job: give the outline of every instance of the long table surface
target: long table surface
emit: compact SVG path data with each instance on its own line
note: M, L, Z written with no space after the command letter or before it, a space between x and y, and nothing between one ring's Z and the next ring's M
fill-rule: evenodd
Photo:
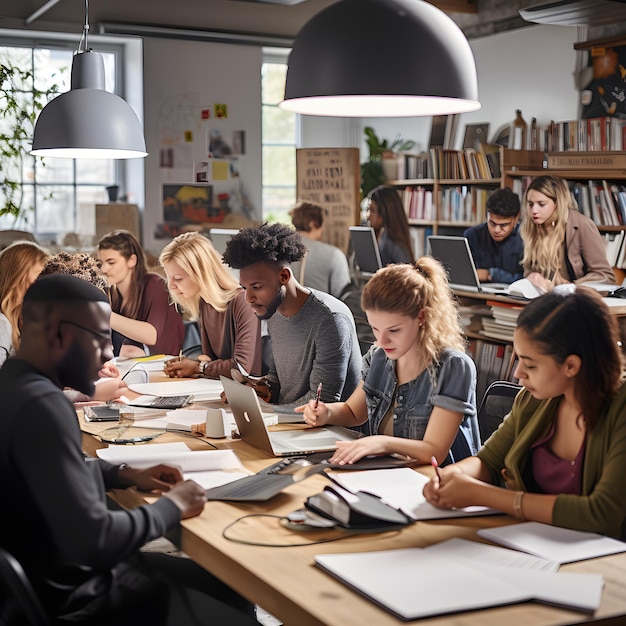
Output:
M370 625L383 626L417 622L403 622L313 565L316 554L372 551L426 546L456 537L480 540L476 534L478 529L516 523L516 519L505 515L417 522L398 530L380 533L354 534L333 529L309 532L296 532L283 527L278 518L300 508L307 497L322 490L328 482L323 476L312 476L291 486L267 503L245 503L207 502L201 515L181 522L180 547L187 555L249 599L282 620L285 626L325 625L330 626ZM420 624L435 625L526 626L589 623L602 619L604 624L626 624L626 553L561 566L561 571L595 573L602 574L605 582L601 606L593 616L535 603L525 603L420 620ZM258 471L277 460L241 441L228 438L209 441L219 449L233 449L248 469ZM79 411L85 453L95 455L97 448L106 447L93 433L112 424L85 423ZM154 500L153 496L132 489L112 491L111 495L122 506L132 508ZM193 449L209 449L205 441L172 433L164 433L155 442L183 441ZM223 536L225 529L241 518L249 516L228 530L229 535L246 542L268 544L263 546L233 542ZM340 540L310 545L303 545L327 540L339 536ZM287 428L295 426L281 425L276 428ZM432 470L428 468L419 468L426 473Z

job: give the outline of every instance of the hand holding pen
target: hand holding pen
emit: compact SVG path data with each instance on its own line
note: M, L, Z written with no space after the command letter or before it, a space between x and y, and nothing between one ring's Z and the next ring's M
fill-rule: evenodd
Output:
M316 395L314 403L314 409L317 409L320 401L323 385L321 381L318 385L316 392Z
M431 456L431 464L432 466L435 470L436 475L440 485L441 485L442 479L442 478L438 462L435 456Z

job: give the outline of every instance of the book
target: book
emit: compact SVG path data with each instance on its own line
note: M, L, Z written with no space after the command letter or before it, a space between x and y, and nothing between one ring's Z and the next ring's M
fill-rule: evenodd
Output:
M537 522L527 522L503 527L477 530L478 535L495 543L554 561L560 564L595 558L626 551L626 543L594 533L563 528Z
M534 600L544 603L591 613L599 607L602 595L603 579L601 575L556 572L518 561L516 554L499 553L495 556L488 550L489 546L477 546L466 552L456 544L444 550L438 545L425 548L412 548L364 553L326 554L315 555L315 563L326 572L403 620L409 620Z
M233 450L201 450L193 451L182 442L162 444L152 444L148 446L111 446L96 451L98 457L113 464L125 463L137 468L146 468L163 463L180 467L185 479L191 479L197 482L206 489L228 483L251 474L244 467Z

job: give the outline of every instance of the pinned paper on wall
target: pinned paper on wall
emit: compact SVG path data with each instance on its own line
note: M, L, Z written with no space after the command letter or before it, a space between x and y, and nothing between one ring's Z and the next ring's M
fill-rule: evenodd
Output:
M205 120L210 118L210 110L207 108L201 110L201 119Z
M220 180L227 180L229 177L229 165L227 161L223 160L211 159L212 166L212 170L213 180L217 181Z
M193 132L190 130L186 130L184 133L184 138L185 142L189 142L187 143L193 142Z
M193 180L198 183L229 180L230 174L230 169L228 160L213 159L209 159L205 161L198 161L194 162L194 171Z
M221 119L226 119L228 116L228 108L227 104L215 104L214 107L214 114L216 118Z

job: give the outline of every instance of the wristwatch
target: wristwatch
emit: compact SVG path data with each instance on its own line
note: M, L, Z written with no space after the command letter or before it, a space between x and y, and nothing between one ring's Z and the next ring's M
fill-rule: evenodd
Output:
M201 376L204 376L207 365L208 367L209 361L199 361L198 367L198 371Z

